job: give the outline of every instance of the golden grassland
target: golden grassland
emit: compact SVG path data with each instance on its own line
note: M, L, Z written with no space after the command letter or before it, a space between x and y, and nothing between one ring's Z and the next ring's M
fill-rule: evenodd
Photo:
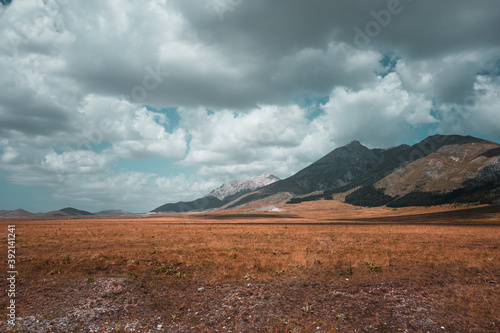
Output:
M277 332L382 331L406 331L493 332L500 330L500 211L486 207L446 215L450 207L390 209L384 208L362 209L333 202L322 201L293 205L294 212L266 214L219 213L128 218L14 221L1 221L1 240L6 244L7 225L15 222L17 234L16 251L19 278L17 289L18 317L23 319L11 331L89 331L91 326L100 331L210 331ZM410 223L379 223L381 219L406 221L404 216L413 216ZM433 213L441 214L442 221L433 219ZM7 298L2 296L1 306L5 309ZM6 264L7 250L0 254Z

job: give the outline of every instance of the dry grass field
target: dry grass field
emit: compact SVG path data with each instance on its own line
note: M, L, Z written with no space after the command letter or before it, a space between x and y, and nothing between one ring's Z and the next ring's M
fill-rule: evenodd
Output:
M384 208L358 208L331 201L320 201L284 206L290 212L276 213L246 213L242 212L155 216L142 218L108 218L44 220L13 220L0 222L3 270L7 271L7 224L16 224L18 282L16 287L17 325L9 328L2 313L1 330L8 332L430 332L500 332L500 206L460 208L445 207L392 209ZM6 309L8 299L3 292L0 306ZM7 289L6 279L1 279L0 289Z

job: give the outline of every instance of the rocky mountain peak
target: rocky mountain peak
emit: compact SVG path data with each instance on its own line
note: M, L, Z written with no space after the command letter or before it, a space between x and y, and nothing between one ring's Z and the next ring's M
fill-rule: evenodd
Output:
M356 147L363 146L359 141L355 140L352 141L344 147Z
M264 174L254 177L244 181L234 180L230 182L225 184L209 193L207 196L212 196L218 198L219 200L223 200L227 198L241 193L242 192L249 192L268 185L280 180L279 178L275 176L270 173L264 173Z

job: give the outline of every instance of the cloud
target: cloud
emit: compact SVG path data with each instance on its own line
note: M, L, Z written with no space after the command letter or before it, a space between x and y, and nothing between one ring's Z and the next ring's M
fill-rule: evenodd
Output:
M232 175L253 175L269 171L275 172L279 176L288 176L312 159L320 156L328 142L324 138L324 134L320 131L314 132L307 118L307 110L296 105L286 106L261 106L246 112L237 112L225 110L210 112L205 109L180 109L181 124L190 134L190 150L186 157L180 164L200 166L200 175L219 175L226 178Z
M3 74L0 79L3 92L0 101L0 135L5 136L14 131L32 136L36 135L51 136L55 135L59 132L73 129L70 117L70 110L74 105L74 100L70 101L53 94L55 93L65 96L69 89L63 88L63 82L54 82L50 77L50 70L42 74L39 70L49 59L44 56L37 56L22 58L11 58L0 56L0 68ZM53 81L53 85L48 82Z
M403 61L398 61L395 69L402 79L402 84L404 88L410 91L422 93L430 97L435 99L437 103L449 103L464 104L468 96L474 93L474 87L478 74L486 70L491 70L492 64L498 57L499 48L494 48L488 52L482 53L475 51L471 51L455 54L442 58L434 58L421 61L415 61L411 62Z
M380 63L381 54L370 50L362 50L354 48L344 43L331 42L327 46L327 50L307 48L302 49L288 56L283 57L278 63L271 80L275 82L281 89L286 89L299 92L322 96L327 95L333 86L341 85L357 88L375 83L376 79L375 71L383 69Z
M61 154L54 152L47 154L41 164L42 168L47 172L57 174L62 176L66 174L85 174L102 172L108 166L112 159L109 155L103 154L97 154L91 151L73 151L71 152L65 152Z
M134 212L142 212L151 210L167 202L175 202L183 200L190 200L194 197L200 197L210 192L214 188L221 185L217 182L210 179L204 180L192 178L182 174L172 177L161 177L154 173L134 172L128 172L93 174L73 174L60 180L54 187L54 197L59 200L65 200L70 203L77 203L81 206L90 207L95 211L101 209L109 209L109 207L119 207Z
M402 88L400 77L397 73L391 73L383 77L379 77L378 82L372 87L356 91L341 87L335 88L330 95L329 101L322 106L323 114L313 121L319 126L324 126L329 134L332 141L344 143L357 139L371 146L382 147L389 146L402 137L413 127L438 122L431 114L433 103L420 94L410 93Z
M165 129L169 121L165 114L159 113L121 99L94 95L88 95L80 105L78 109L82 135L80 145L98 145L104 142L109 142L112 146L109 153L118 157L133 159L154 157L175 158L183 158L187 148L185 129L177 128L170 133Z
M500 83L497 78L493 78L488 76L478 76L474 85L474 92L468 96L465 104L461 104L451 103L442 105L438 113L440 120L440 124L439 131L443 133L451 133L470 134L481 133L499 141L500 135L498 130L500 127L500 113L497 111L500 110Z
M6 177L9 182L21 186L50 188L52 194L50 203L38 197L38 202L44 201L46 206L42 206L40 210L59 209L65 206L75 206L92 211L96 211L112 207L125 209L129 211L140 212L148 211L167 202L176 202L182 200L191 200L205 195L222 183L215 177L205 177L187 176L182 173L171 177L161 176L155 173L131 171L113 171L108 165L113 162L107 155L80 151L60 154L54 152L47 154L40 165L24 164L18 164L11 169L12 173ZM10 151L2 155L2 159L9 159ZM24 203L28 202L29 198L22 198Z

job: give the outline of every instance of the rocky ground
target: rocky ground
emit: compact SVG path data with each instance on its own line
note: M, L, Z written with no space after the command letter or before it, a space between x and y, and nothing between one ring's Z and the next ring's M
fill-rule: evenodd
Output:
M27 290L20 299L22 305L13 332L274 332L497 332L500 326L500 317L495 321L488 322L465 313L453 313L453 304L457 297L465 299L474 295L462 294L470 283L478 283L481 291L474 302L489 302L482 293L499 294L499 284L495 281L426 280L408 279L400 281L357 281L354 276L336 275L329 279L323 277L319 280L291 278L266 283L253 281L251 276L240 282L197 284L165 276L153 276L141 279L133 278L60 279L47 278L42 281L26 281L20 284L19 289ZM3 325L4 331L9 331L9 327Z

